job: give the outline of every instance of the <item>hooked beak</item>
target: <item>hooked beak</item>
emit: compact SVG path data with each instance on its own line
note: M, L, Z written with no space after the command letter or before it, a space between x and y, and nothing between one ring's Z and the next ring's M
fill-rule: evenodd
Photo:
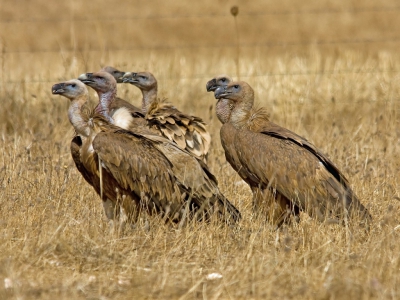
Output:
M57 95L62 94L66 91L65 88L65 84L63 83L57 83L59 84L54 84L52 87L52 94Z
M208 81L206 85L207 92L215 91L218 88L217 83L215 78L213 79Z
M125 74L125 72L121 71L117 71L115 72L114 72L111 74L115 79L117 83L122 83L123 81L123 77Z
M221 86L218 86L215 90L214 95L216 99L220 99L225 97L230 94L226 91L225 87Z
M122 80L122 82L125 83L130 83L132 84L140 82L138 81L140 80L136 79L137 73L127 72L123 75Z
M84 84L89 85L92 83L94 83L94 80L92 78L93 73L85 73L81 74L78 78L78 80L79 80L84 83Z

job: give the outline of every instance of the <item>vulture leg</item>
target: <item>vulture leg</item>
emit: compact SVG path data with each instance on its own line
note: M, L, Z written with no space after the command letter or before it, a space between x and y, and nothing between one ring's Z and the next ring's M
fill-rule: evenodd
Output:
M267 221L274 225L278 227L285 223L290 223L292 218L290 217L294 217L296 221L298 220L300 211L298 206L294 204L290 201L284 196L278 192L271 190L271 188L266 188L252 187L253 197L253 211L261 214L265 216Z

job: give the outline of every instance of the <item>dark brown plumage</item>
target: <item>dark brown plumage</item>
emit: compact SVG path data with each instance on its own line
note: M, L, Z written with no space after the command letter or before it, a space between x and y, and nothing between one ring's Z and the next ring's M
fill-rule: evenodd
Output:
M207 130L206 125L203 120L197 117L184 114L169 103L163 100L157 98L157 82L155 78L151 73L147 72L132 73L128 71L123 78L123 82L130 83L136 86L141 90L143 95L142 108L142 112L145 116L148 123L148 126L163 136L176 143L181 149L185 149L196 157L205 161L210 147L211 137Z
M152 134L146 127L134 132L128 131L114 125L115 120L108 115L109 109L108 97L103 96L110 92L115 95L116 83L114 78L106 72L97 72L82 80L98 92L100 99L100 103L88 121L74 122L83 119L79 114L79 110L75 109L70 114L70 119L77 132L85 136L80 154L80 159L84 167L91 175L94 188L114 202L114 206L121 206L132 222L136 220L139 211L144 210L150 213L159 213L171 221L178 221L185 219L185 215L199 219L208 219L212 213L216 213L222 220L235 222L240 219L240 213L219 191L215 177L210 173L207 166L169 140L157 135ZM102 174L102 188L94 182L100 182L100 174ZM71 107L79 107L72 101ZM99 160L102 166L99 170Z
M253 191L255 204L260 207L266 207L266 211L271 221L279 224L287 208L290 207L296 211L305 210L311 215L323 221L326 217L343 217L343 209L347 210L352 217L358 215L365 221L371 220L371 216L352 191L346 178L330 160L313 145L298 135L269 121L268 115L263 108L253 109L254 91L246 82L231 82L226 88L220 89L216 95L218 99L216 112L223 125L221 131L221 140L228 161L244 180L249 184ZM276 197L270 197L271 192L277 191ZM267 193L267 196L259 194Z

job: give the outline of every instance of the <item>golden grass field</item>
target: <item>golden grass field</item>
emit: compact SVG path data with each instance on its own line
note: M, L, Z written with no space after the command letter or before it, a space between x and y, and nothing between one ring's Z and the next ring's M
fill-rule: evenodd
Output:
M292 1L205 1L201 2L161 1L107 1L103 0L50 2L43 0L0 1L0 299L332 299L400 299L400 61L399 46L400 8L396 1ZM202 117L209 125L213 140L209 166L218 179L221 190L242 211L243 219L235 229L213 222L209 224L192 223L183 228L163 224L158 218L143 217L135 230L111 232L99 198L75 168L69 150L73 130L67 119L68 100L50 94L53 83L74 78L84 72L95 71L105 65L112 65L126 71L150 70L158 78L160 97L166 97L183 111ZM257 102L268 108L273 121L307 138L330 157L348 177L353 189L372 214L373 222L369 233L357 227L320 223L302 214L300 222L275 230L252 212L250 192L226 161L219 140L220 123L215 116L213 95L205 92L206 81L224 72L237 78L237 69L241 79L249 82L256 91ZM141 100L139 90L132 86L121 85L118 94L138 105ZM237 21L240 43L238 69L235 23L228 10L234 4L240 6ZM208 279L210 273L222 274L222 278ZM91 104L95 104L96 96L91 92Z

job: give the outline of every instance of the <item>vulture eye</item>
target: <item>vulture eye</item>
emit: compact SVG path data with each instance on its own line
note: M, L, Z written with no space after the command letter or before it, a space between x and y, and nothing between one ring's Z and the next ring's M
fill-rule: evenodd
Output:
M239 88L239 85L234 85L234 88L237 89Z
M140 78L146 80L148 78L144 76L140 76Z
M224 78L222 78L221 81L224 82L227 80Z
M71 87L74 88L76 87L76 84L71 84Z

